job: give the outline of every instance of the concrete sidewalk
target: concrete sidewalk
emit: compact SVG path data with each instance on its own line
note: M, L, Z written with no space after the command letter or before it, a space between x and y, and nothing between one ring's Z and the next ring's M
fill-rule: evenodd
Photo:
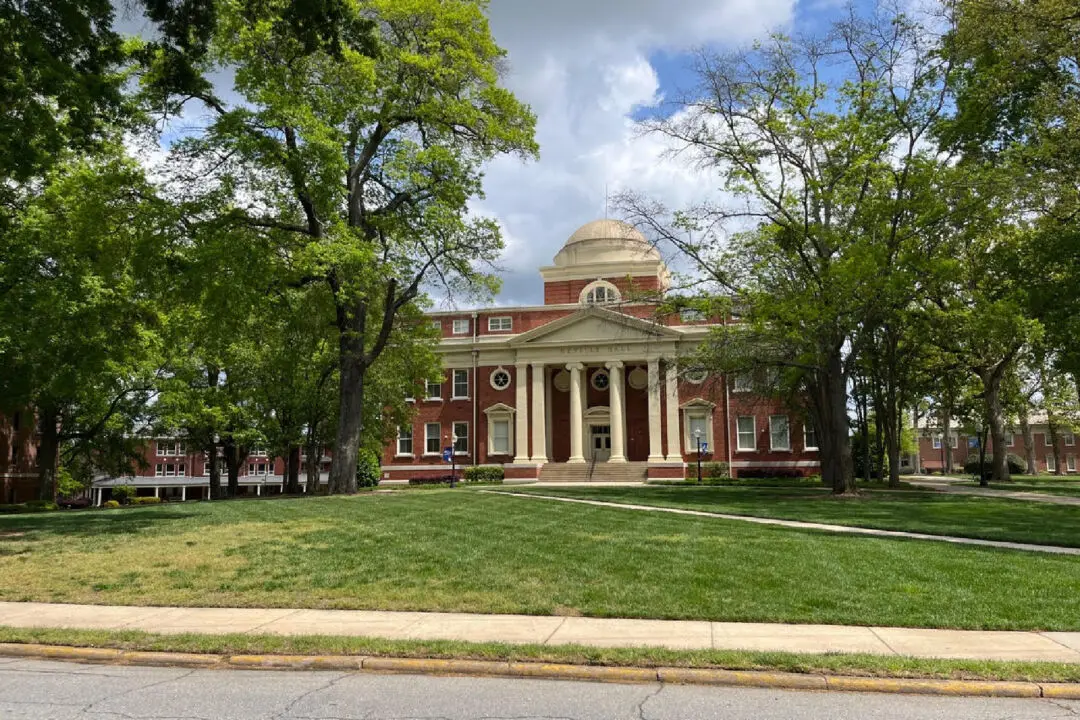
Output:
M571 644L598 647L650 646L682 650L719 649L814 653L861 653L928 658L1062 662L1080 663L1080 632L967 631L874 627L622 619L570 617L331 610L140 607L0 602L0 627L135 630L166 634L196 633L200 634L327 635L409 640L452 640L547 645Z
M906 476L904 481L915 487L922 489L953 494L998 498L1062 505L1080 505L1080 497L1027 491L1006 490L959 484L970 481L962 478L945 477L929 478ZM1023 476L1017 476L1022 483Z

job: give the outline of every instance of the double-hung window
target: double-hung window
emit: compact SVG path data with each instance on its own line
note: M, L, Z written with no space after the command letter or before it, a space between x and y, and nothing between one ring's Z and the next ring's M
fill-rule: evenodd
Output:
M776 451L786 451L791 449L788 417L784 415L774 415L770 417L770 449Z
M453 442L454 454L467 455L469 452L469 426L468 422L458 421L452 424L454 438Z
M440 382L428 380L426 383L426 400L436 400L441 399L441 391L442 383Z
M469 333L470 325L469 319L454 319L452 325L452 331L454 335L464 335Z
M452 399L468 399L469 395L469 375L468 370L460 369L453 371L453 378Z
M441 452L441 424L437 423L425 423L425 454L432 455L439 455Z
M807 421L804 424L804 449L808 451L814 450L818 450L818 441L815 428L811 422Z
M492 453L499 455L510 455L510 423L509 419L497 419L492 421Z
M397 455L413 455L413 431L411 426L400 426L398 430L397 445Z
M734 392L749 392L753 389L752 376L747 372L739 372L734 375Z
M509 316L500 316L496 317L488 317L488 332L504 332L512 330L512 318Z
M756 450L756 441L755 418L752 416L741 416L737 418L737 450Z

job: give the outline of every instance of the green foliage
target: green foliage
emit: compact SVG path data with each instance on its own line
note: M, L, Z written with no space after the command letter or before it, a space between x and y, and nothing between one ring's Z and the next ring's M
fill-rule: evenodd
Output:
M160 504L162 501L160 497L148 496L137 497L131 498L129 504L134 505L147 505Z
M19 504L10 504L0 505L0 514L16 514L46 512L55 511L59 509L56 503L49 501L34 500Z
M357 471L357 486L363 488L378 486L381 476L381 467L380 456L371 450L363 449L359 455L359 461Z
M979 475L981 466L985 472L990 473L992 469L991 464L991 456L987 453L984 464L980 466L979 454L975 452L969 454L964 464L964 472L970 474ZM1007 456L1008 467L1010 474L1022 474L1026 472L1027 468L1026 460L1010 452Z
M730 466L727 462L709 462L704 465L703 471L703 476L712 479L722 479L731 477Z
M501 483L505 475L503 466L478 465L465 467L462 472L462 479L469 482Z
M119 502L115 500L110 499L103 504L103 507L108 509L117 508L121 506Z
M136 490L133 486L127 485L119 485L113 487L111 493L111 498L121 504L128 505L137 494Z

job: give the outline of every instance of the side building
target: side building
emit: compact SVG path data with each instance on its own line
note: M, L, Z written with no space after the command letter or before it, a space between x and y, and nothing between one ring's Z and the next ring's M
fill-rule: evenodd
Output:
M978 452L978 436L954 424L946 439L942 426L932 421L920 423L918 442L921 471L940 473L948 466L950 457L953 474L963 474L966 461L969 456ZM1078 451L1076 437L1070 428L1063 427L1052 427L1043 413L1032 416L1029 424L1033 443L1031 448L1037 473L1076 474ZM1007 452L1027 462L1028 450L1024 436L1016 426L1009 426L1004 438ZM993 440L987 437L987 463L993 446Z

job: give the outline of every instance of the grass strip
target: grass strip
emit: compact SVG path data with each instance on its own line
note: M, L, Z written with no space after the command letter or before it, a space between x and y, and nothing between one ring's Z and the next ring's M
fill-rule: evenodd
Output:
M212 654L335 655L561 663L598 666L707 668L747 671L768 671L872 677L1045 682L1080 682L1080 664L1039 662L928 659L860 654L820 654L723 650L673 650L657 648L601 648L570 645L547 646L453 641L392 640L345 636L288 636L233 634L159 634L130 630L85 630L42 628L17 628L0 626L0 642L117 649L121 650Z

